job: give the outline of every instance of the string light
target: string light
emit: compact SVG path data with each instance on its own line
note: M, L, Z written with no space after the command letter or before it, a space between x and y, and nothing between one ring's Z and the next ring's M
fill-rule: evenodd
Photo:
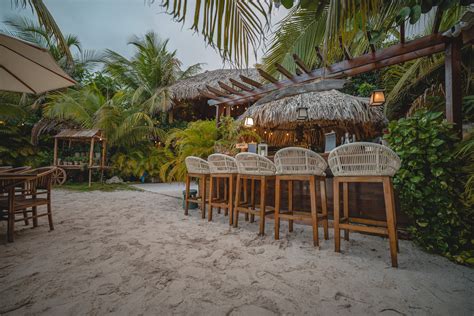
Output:
M286 133L286 136L289 136L289 133Z

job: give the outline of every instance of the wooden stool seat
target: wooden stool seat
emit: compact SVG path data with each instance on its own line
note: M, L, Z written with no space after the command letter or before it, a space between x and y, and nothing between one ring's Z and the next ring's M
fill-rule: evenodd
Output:
M263 236L265 233L265 219L267 215L274 213L274 207L268 206L267 204L266 197L267 181L275 181L275 173L276 169L274 164L268 158L252 153L240 153L236 155L236 161L238 169L238 172L236 188L234 212L234 227L238 227L239 213L243 213L246 214L246 220L250 214L250 221L253 222L255 216L259 216L259 235ZM255 206L255 182L260 181L260 201L258 209ZM247 196L247 184L250 179L251 183L251 198L249 203ZM241 201L242 191L244 194L244 201Z
M200 158L198 157L190 156L185 158L185 162L187 170L186 178L185 197L185 210L184 214L188 216L189 202L193 202L198 204L201 208L201 217L205 219L206 205L206 185L210 175L209 166L206 160ZM198 195L194 198L190 197L189 193L190 191L190 184L192 179L198 179Z
M381 235L388 236L389 240L392 267L398 267L397 253L399 249L398 242L395 204L392 177L400 167L400 160L396 154L389 148L385 146L372 143L359 142L340 146L331 151L329 158L329 164L334 175L333 183L334 197L334 221L335 251L340 253L340 230L344 229L344 239L349 241L349 231L356 231ZM380 183L383 187L386 217L386 221L350 217L349 204L349 192L348 187L350 183L362 183ZM341 183L343 187L342 193L343 217L340 216L340 187Z
M279 239L280 220L285 219L289 221L289 231L293 232L293 221L302 221L311 222L313 230L313 242L314 246L319 246L318 227L319 220L322 220L324 231L324 238L328 240L328 223L325 170L327 169L327 163L320 155L310 150L298 147L288 147L278 151L275 156L275 162L277 173L276 177L275 216L275 240ZM293 182L300 181L309 182L311 212L294 211L293 207ZM281 210L281 182L288 182L288 210L284 211ZM317 183L319 183L321 198L321 213L318 212L317 205Z

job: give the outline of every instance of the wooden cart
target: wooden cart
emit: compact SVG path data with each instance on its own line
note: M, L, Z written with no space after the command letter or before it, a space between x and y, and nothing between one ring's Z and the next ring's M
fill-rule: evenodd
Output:
M62 131L54 137L54 152L53 165L57 167L53 175L53 184L60 185L66 181L67 174L67 170L84 170L84 163L80 164L71 164L58 157L58 147L60 144L60 140L64 149L67 145L70 149L73 142L90 143L88 162L86 165L89 176L89 187L91 184L92 174L92 170L101 170L101 180L102 182L104 170L108 168L105 164L106 160L106 152L107 140L99 129L91 129L87 130L83 129L67 129ZM94 147L101 145L100 157L94 161Z

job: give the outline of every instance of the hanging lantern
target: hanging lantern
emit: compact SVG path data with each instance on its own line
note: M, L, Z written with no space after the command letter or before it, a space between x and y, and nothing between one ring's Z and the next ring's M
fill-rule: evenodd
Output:
M384 90L374 90L371 95L369 105L372 106L380 106L384 104L385 102L385 95Z
M297 120L302 121L304 121L308 119L308 109L309 108L300 106L300 107L297 108Z
M244 121L244 126L247 127L252 127L254 125L254 121L252 117L246 117Z

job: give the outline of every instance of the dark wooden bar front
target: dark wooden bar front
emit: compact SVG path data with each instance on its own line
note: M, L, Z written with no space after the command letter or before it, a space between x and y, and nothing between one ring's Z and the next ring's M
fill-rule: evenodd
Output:
M349 208L351 217L358 217L379 220L385 220L385 207L383 193L382 184L370 183L355 183L349 185ZM298 181L295 181L293 185L293 205L294 210L310 212L309 184ZM333 219L333 184L332 177L327 177L326 184L329 217ZM275 194L275 185L274 181L268 181L266 193L266 201L267 205L274 206ZM285 210L288 206L288 182L282 182L282 200L281 205ZM408 222L407 216L400 212L397 202L397 218L399 226L406 226ZM257 193L255 196L256 206L258 207L260 199L259 190L259 184L255 183ZM318 209L320 206L321 201L318 194ZM248 185L248 190L250 190L250 181Z

